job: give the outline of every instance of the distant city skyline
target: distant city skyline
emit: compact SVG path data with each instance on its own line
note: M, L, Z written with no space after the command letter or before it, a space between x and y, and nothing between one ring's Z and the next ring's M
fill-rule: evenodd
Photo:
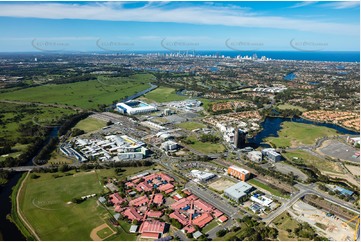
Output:
M119 52L146 51L202 51L209 50L266 51L359 51L360 45L360 5L356 0L346 2L0 2L0 52L61 51L115 51Z

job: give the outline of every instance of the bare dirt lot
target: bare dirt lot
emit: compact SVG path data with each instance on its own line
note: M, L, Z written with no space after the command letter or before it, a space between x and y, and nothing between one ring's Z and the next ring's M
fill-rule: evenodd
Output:
M295 175L297 176L303 181L307 180L307 175L305 174L300 170L295 167L292 166L281 162L277 162L279 163L275 163L275 165L276 169L282 173L287 174L289 174L291 172Z
M292 206L293 210L290 214L297 219L308 223L320 232L326 237L336 241L341 241L352 240L354 235L354 230L349 226L343 223L345 222L339 218L335 217L327 217L325 212L312 206L301 201L299 201Z
M358 166L349 165L345 165L346 167L353 175L360 176L360 167Z
M234 182L224 178L222 178L208 185L211 188L216 190L220 192L222 192L229 187L235 184Z

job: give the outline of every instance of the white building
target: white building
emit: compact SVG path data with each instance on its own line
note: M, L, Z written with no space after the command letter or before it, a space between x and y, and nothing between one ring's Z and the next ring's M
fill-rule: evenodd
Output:
M192 176L200 180L201 181L207 181L215 177L216 177L216 175L212 173L200 171L198 170L192 170L191 173Z
M260 151L252 151L248 153L247 156L251 161L256 162L261 162L262 160L262 152Z
M178 149L178 144L176 142L169 140L165 142L164 141L161 145L161 148L166 151L174 151Z
M135 100L130 100L124 103L117 103L116 106L117 110L122 113L125 114L133 115L138 114L146 113L150 112L157 111L157 107L153 106L141 101Z
M252 201L256 203L262 205L260 206L268 207L272 204L273 200L263 195L264 196L258 196L260 195L256 194L251 197L251 201Z
M224 195L234 201L239 202L241 198L242 198L248 194L253 188L252 186L245 182L240 182L224 190Z

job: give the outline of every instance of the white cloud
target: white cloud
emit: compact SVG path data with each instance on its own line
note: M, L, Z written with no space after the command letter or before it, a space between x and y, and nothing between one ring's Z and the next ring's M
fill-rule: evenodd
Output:
M288 8L298 8L308 6L316 3L318 2L312 1L303 1L305 2L300 2L293 5Z
M340 2L335 2L324 4L322 5L328 7L335 9L343 9L359 7L360 5L359 1L338 1Z
M295 30L322 33L335 33L349 35L359 35L359 25L355 24L348 24L310 20L273 16L261 15L248 10L223 7L207 6L192 6L163 9L161 6L157 6L152 4L137 8L124 8L123 4L111 3L94 3L82 4L60 3L33 3L29 2L25 3L0 4L0 16L7 17L20 17L52 19L71 19L94 20L119 21L154 22L161 22L210 25L234 26L254 28L266 28Z

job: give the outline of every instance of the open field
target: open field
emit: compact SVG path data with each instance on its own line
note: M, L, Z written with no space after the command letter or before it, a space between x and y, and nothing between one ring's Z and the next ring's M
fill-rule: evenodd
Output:
M292 231L296 228L298 227L298 222L291 217L287 212L284 212L276 218L273 222L275 224L279 231L279 233L278 237L280 241L286 241L291 240L295 241L299 240L298 238L291 234L294 234L292 233L287 232L287 229L291 229Z
M257 180L253 179L249 180L247 182L254 186L255 186L269 192L273 195L280 197L288 197L284 195L279 191Z
M98 179L109 177L115 177L114 169L105 169L95 171L74 173L74 171L67 172L68 176L63 173L57 173L63 177L54 178L54 173L39 173L40 178L36 179L32 179L28 178L20 195L20 207L29 223L35 228L37 233L42 240L90 240L90 233L96 227L104 223L109 214L102 206L97 205L96 198L90 198L79 204L68 203L74 198L95 193L99 194L104 191L103 186L99 183ZM124 177L150 168L152 167L134 167L123 169L127 170L120 175Z
M90 117L84 119L77 123L75 127L73 128L77 128L85 131L86 133L98 130L105 126L106 126L106 122L101 120Z
M18 100L22 101L61 104L76 106L87 109L96 108L101 104L110 105L112 102L134 94L149 87L149 83L153 76L149 74L138 74L130 77L98 77L98 80L94 80L65 84L51 84L29 88L19 90L0 94L0 99L13 100Z
M229 187L235 184L234 182L224 178L222 178L214 182L209 184L208 186L213 189L218 190L216 191L222 192Z
M158 87L158 88L144 95L144 98L146 98L146 100L149 100L160 103L164 102L177 101L188 99L188 97L186 96L177 95L174 88L162 87Z
M223 144L218 143L204 142L199 141L195 136L189 136L188 139L189 140L195 143L186 145L189 146L189 147L202 153L208 154L209 153L217 153L224 152L225 148L223 145Z
M314 144L317 139L326 136L332 136L338 134L335 130L325 127L317 126L308 124L289 122L284 122L282 125L282 129L278 133L278 137L270 137L265 140L277 147L295 147L301 145L310 145Z
M292 105L288 104L283 104L279 105L276 107L282 110L289 109L296 109L302 112L306 111L306 109L299 106Z
M68 158L64 156L66 155L62 154L63 155L59 154L56 150L51 153L50 158L48 162L48 164L52 164L56 165L63 164L69 164L73 163L73 160L72 160Z
M360 166L345 165L346 167L353 175L360 176Z
M215 219L208 224L202 229L202 233L206 234L207 233L214 228L218 226L219 226L218 221L219 220Z
M200 128L204 128L207 126L203 124L198 122L185 122L177 124L177 126L183 129L190 130L190 131L196 129Z
M55 125L59 119L65 115L70 115L75 113L75 111L70 109L54 107L35 106L14 104L8 103L0 103L0 121L2 122L2 126L0 130L0 138L4 138L10 140L14 140L19 137L20 133L18 131L19 125L24 123L31 122L38 125Z
M301 150L296 150L298 151L289 151L285 153L283 153L283 156L289 160L295 163L299 163L308 165L312 165L314 166L322 172L322 171L336 173L343 173L342 168L337 165L337 163L320 158Z

